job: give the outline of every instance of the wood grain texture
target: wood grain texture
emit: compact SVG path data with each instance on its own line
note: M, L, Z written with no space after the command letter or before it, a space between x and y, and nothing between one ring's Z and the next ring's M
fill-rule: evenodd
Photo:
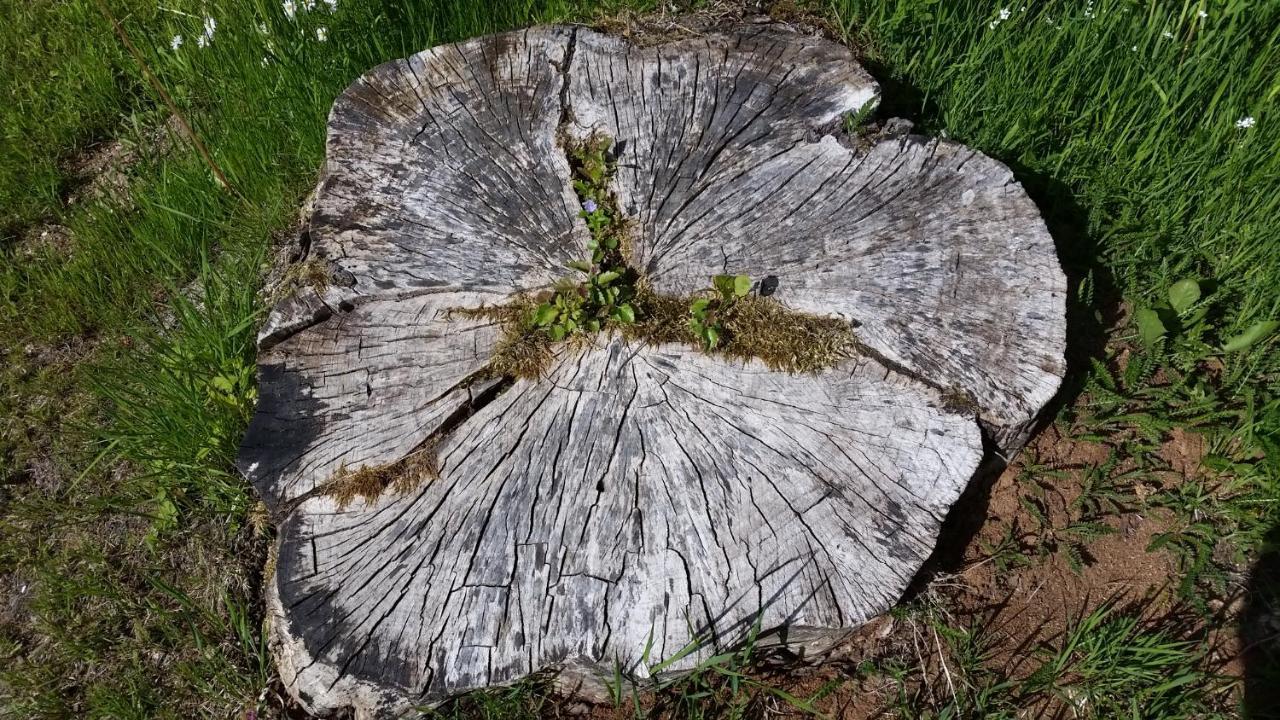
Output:
M584 138L594 132L627 139L618 179L620 200L638 223L634 260L661 293L687 293L706 286L708 271L778 278L776 298L799 310L845 318L859 325L860 338L878 352L938 386L970 393L997 441L1008 450L1020 443L1026 426L1056 392L1065 371L1065 279L1057 262L1053 242L1036 208L1005 166L961 145L913 136L882 140L862 152L841 144L833 134L814 135L876 97L875 85L841 46L814 40L779 39L776 33L756 29L651 48L636 48L618 38L583 33L570 74L571 134ZM641 102L617 103L618 89Z
M333 316L264 350L259 357L260 395L255 415L240 449L238 464L272 510L313 491L344 468L374 467L392 463L426 441L448 418L470 403L477 389L468 382L486 363L501 330L490 321L466 318L449 312L451 308L480 306L487 297L476 292L419 294L400 300L376 300Z
M392 685L409 697L437 700L460 691L518 680L534 670L571 661L619 661L632 672L651 632L654 657L669 657L691 640L690 627L717 640L672 667L688 668L716 646L741 641L758 612L766 629L786 624L844 631L888 608L931 550L940 521L980 461L980 437L973 419L946 412L931 389L865 361L814 375L776 374L758 363L732 364L675 346L635 347L617 339L589 350L568 351L544 380L518 382L448 436L439 451L441 479L404 496L389 494L339 510L328 496L309 499L285 522L278 566L279 593L292 634L303 636L320 669L301 686L322 685L331 672Z
M286 686L315 712L351 707L363 715L393 714L546 669L572 668L577 678L622 668L643 678L642 652L652 636L654 658L668 657L697 638L705 645L671 667L676 671L741 640L757 619L775 641L800 652L817 652L893 604L934 546L942 519L982 460L982 427L1006 450L1014 449L1062 377L1065 284L1043 222L1005 166L955 144L904 136L853 148L834 135L841 117L878 98L876 84L839 45L770 25L741 25L701 38L642 48L585 29L542 27L444 46L372 70L338 98L329 121L328 159L311 223L312 255L331 263L335 283L298 292L276 306L262 334L261 400L238 463L281 520L278 562L268 596L276 654ZM559 135L581 139L602 131L622 151L613 189L632 227L630 259L663 292L695 291L719 271L773 277L777 298L795 309L849 319L872 353L818 374L790 375L672 345L648 347L605 334L586 346L563 345L543 378L502 383L476 380L500 335L497 327L447 310L498 303L554 283L587 244ZM342 507L321 491L340 469L390 464L427 442L436 443L439 479ZM957 392L973 398L973 411L955 409Z

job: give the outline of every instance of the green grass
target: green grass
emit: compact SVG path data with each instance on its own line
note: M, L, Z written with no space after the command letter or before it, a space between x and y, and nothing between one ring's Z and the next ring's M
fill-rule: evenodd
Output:
M4 58L4 72L0 74L0 95L5 107L0 113L0 205L5 211L0 223L0 239L17 232L26 224L54 210L69 179L61 170L60 163L94 140L114 133L117 127L129 122L129 114L138 103L144 103L121 48L111 35L102 32L99 16L91 3L60 3L42 1L6 3L0 35L0 58ZM128 12L144 11L145 3L131 2Z
M223 190L187 141L160 142L169 116L90 0L12 2L0 26L0 238L1 413L12 419L0 433L0 578L30 587L24 599L33 621L0 625L0 708L17 717L225 717L249 708L269 710L272 671L258 630L258 570L268 538L256 529L254 498L229 465L254 398L252 333L263 311L255 297L273 238L282 237L323 161L324 119L335 96L363 70L434 44L550 19L590 18L598 8L571 0L482 3L417 0L344 0L287 18L275 0L185 0L157 5L125 0L109 3L236 189ZM1085 392L1081 404L1063 409L1062 424L1080 436L1094 435L1146 471L1161 470L1152 453L1174 428L1191 428L1209 438L1205 474L1150 498L1182 520L1179 531L1160 541L1184 562L1183 596L1200 605L1233 582L1231 568L1256 558L1279 523L1280 359L1274 336L1238 353L1220 349L1229 338L1280 315L1280 141L1274 109L1280 89L1280 6L1273 3L1043 2L1010 5L1011 17L992 26L1003 6L987 2L835 0L813 7L868 58L886 88L886 113L913 117L922 131L968 143L1010 164L1045 213L1072 281L1070 393ZM1034 693L1054 694L1074 677L1104 688L1190 667L1181 639L1104 617L1067 652L1043 659L1048 673ZM104 136L137 148L128 204L60 202L74 182L66 161ZM1110 333L1120 303L1163 313L1165 336L1145 344L1129 323ZM542 711L530 692L487 699L459 716L510 717ZM14 239L44 220L71 228L72 248L22 248ZM994 709L1025 692L992 675L972 687ZM1187 277L1197 280L1202 296L1182 313L1170 306L1169 289ZM1175 713L1193 700L1176 686L1142 704ZM722 691L734 671L675 697L738 698ZM218 22L209 47L196 46L206 14ZM959 717L917 703L902 714ZM1094 479L1102 494L1115 473L1132 472L1132 462ZM1111 511L1101 505L1077 508L1091 522Z
M1280 7L1267 3L1168 3L1101 0L1095 3L1041 3L1011 4L1012 17L990 28L1000 6L994 3L870 2L835 0L836 14L877 59L917 89L921 98L904 109L923 117L925 129L970 144L1013 164L1052 219L1078 231L1060 239L1081 244L1063 249L1075 275L1092 270L1095 291L1111 283L1129 300L1152 302L1174 281L1190 276L1213 282L1220 330L1230 334L1257 320L1276 319L1280 302L1273 292L1280 280L1280 246L1274 240L1280 219L1280 199L1275 192L1280 133L1268 113L1280 91L1275 69L1280 38ZM1258 356L1233 360L1273 371L1279 361ZM1251 116L1258 124L1250 130L1237 130L1236 121Z
M1213 675L1203 669L1205 652L1173 630L1155 627L1126 610L1107 603L1072 621L1061 636L1026 649L1023 667L1014 674L1008 660L998 660L995 648L1001 629L984 623L982 618L961 626L928 599L894 614L910 623L926 651L919 654L896 654L862 668L865 675L888 678L894 690L893 708L900 718L1000 720L1028 717L1130 718L1134 720L1165 720L1225 717L1215 696L1223 691ZM938 666L927 671L922 665L925 657ZM925 672L933 674L930 683L923 682Z

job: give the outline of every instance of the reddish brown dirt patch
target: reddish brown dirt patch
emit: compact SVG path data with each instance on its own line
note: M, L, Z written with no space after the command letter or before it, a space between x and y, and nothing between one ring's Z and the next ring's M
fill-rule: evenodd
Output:
M1146 551L1156 534L1170 530L1172 520L1166 511L1142 513L1122 502L1119 513L1093 518L1078 505L1083 489L1079 475L1107 463L1109 451L1104 445L1071 441L1050 428L994 482L986 523L965 552L965 564L947 586L956 614L985 617L990 639L995 640L993 661L1008 677L1021 678L1029 671L1030 647L1059 639L1070 624L1104 604L1143 606L1143 615L1152 619L1169 610L1178 569L1167 553ZM1061 530L1083 522L1103 523L1111 532L1091 540L1082 540L1084 563L1077 573L1068 557L1074 538ZM999 547L1011 534L1028 560L991 555L989 549ZM1046 490L1042 477L1028 477L1028 463L1033 459L1037 465L1072 471L1051 477ZM1048 522L1044 524L1025 504L1040 502ZM1133 484L1119 490L1136 500ZM1029 562L1024 567L1009 567L1010 562Z

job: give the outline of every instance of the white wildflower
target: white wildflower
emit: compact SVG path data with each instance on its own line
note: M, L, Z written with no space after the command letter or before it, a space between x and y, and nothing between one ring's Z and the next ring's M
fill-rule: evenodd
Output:
M336 11L337 5L337 0L323 0L328 7L331 12Z
M1208 17L1208 13L1204 10L1200 10L1197 14L1200 19L1207 19Z
M181 47L183 43L183 39L182 35L175 35L171 40L170 45L172 50L176 51Z
M198 47L203 48L207 47L211 42L216 31L217 23L212 17L205 17L203 24L203 32L196 40Z
M315 0L303 0L303 8L308 11L311 11L315 9L316 4Z
M1138 51L1138 47L1139 46L1135 45L1133 47L1132 45L1131 51L1136 52Z
M269 35L269 29L267 25L263 22L259 22L256 27L260 34L265 35Z
M1237 129L1246 130L1253 127L1256 123L1255 117L1250 116L1245 116L1236 121L1235 126Z
M1000 20L1006 20L1010 18L1012 13L1008 8L1002 8L999 12L999 16Z
M268 57L264 56L261 58L260 65L263 67L267 67L270 63L270 61Z
M294 0L283 0L282 7L283 11L288 19L293 20L297 10L297 6Z
M326 27L321 26L316 28L315 33L315 37L319 42L323 42L327 41L328 31Z
M1162 37L1166 39L1173 39L1174 36L1172 32L1168 30L1162 31Z

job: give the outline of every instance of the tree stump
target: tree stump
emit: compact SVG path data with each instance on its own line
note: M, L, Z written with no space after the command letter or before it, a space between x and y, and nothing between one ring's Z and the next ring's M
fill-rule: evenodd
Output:
M742 24L693 39L645 47L579 27L538 27L437 47L369 71L338 97L328 121L327 161L310 224L310 259L324 273L277 305L260 336L261 398L238 461L280 523L278 559L268 591L277 656L285 685L315 712L353 706L361 714L393 713L546 670L645 676L646 664L700 645L665 669L676 673L751 633L801 654L819 652L894 603L935 546L940 524L983 458L983 429L1001 451L1016 450L1063 376L1065 280L1039 212L1004 165L958 144L915 136L846 138L841 121L878 100L878 88L845 47L770 24ZM696 292L716 273L746 273L790 309L847 320L865 351L817 373L771 371L759 360L728 360L684 344L644 345L612 332L557 346L551 367L535 379L493 378L483 372L503 331L496 320L455 310L495 306L552 287L589 242L563 143L598 135L614 139L618 168L611 188L631 227L630 261L660 294ZM330 491L353 470L393 467L428 474L409 461L430 449L432 478L342 501Z

